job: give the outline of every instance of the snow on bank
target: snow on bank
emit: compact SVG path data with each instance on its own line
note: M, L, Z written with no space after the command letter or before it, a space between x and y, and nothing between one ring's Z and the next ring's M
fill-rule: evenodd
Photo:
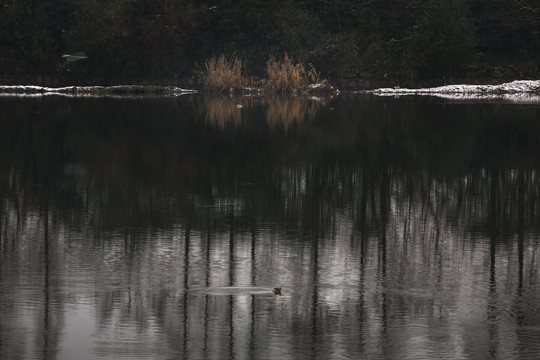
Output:
M6 86L0 85L0 96L42 96L49 95L98 97L102 96L115 97L128 97L137 96L160 95L178 96L180 95L196 93L196 90L184 89L172 86L153 86L131 85L124 85L104 87L105 86L75 86L54 88L29 85L24 85Z
M461 99L465 100L472 99L502 99L519 102L540 102L540 80L520 80L498 85L451 85L429 88L410 89L406 88L382 88L368 91L368 93L381 96L429 95L451 99Z

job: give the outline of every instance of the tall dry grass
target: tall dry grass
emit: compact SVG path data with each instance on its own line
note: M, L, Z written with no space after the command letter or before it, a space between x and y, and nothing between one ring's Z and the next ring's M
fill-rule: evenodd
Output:
M214 57L205 61L204 68L197 71L198 77L201 84L206 91L215 92L234 92L248 85L248 79L242 74L242 61L236 57L229 61L223 54L216 58Z
M294 64L292 59L285 52L283 59L280 61L272 57L267 62L266 72L267 76L266 87L269 91L281 93L292 93L299 92L305 89L310 81L318 82L319 78L319 75L312 64L309 64L307 69L303 62L299 62Z

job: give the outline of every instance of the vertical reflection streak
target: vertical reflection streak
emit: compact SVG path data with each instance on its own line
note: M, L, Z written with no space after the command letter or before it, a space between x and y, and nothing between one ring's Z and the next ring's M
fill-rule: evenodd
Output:
M319 316L319 244L320 240L319 235L320 227L323 220L322 215L320 191L322 176L320 167L311 166L306 174L306 189L310 189L306 199L308 208L311 211L309 219L305 219L308 225L307 230L311 237L312 255L312 259L311 263L312 269L312 287L311 320L311 353L315 355L318 351L318 342L319 326L318 324Z
M234 297L233 295L229 295L229 315L228 319L229 325L229 358L234 360L235 356L234 343L235 339L234 332Z
M44 315L43 338L43 359L48 359L49 348L49 319L50 293L50 284L49 280L50 262L49 256L50 252L49 247L49 230L48 226L49 218L49 213L48 204L45 200L44 209Z
M3 269L4 259L4 254L7 253L7 245L5 242L6 237L3 233L3 228L7 228L8 223L6 218L6 227L3 226L4 222L4 198L3 193L4 192L0 191L0 285L3 285L4 279ZM4 339L3 335L4 329L0 323L0 358L4 357ZM4 319L1 313L0 313L0 320Z
M368 181L366 172L362 170L361 182L360 187L361 185L359 212L360 248L360 261L359 292L359 334L360 338L359 345L359 350L361 354L364 352L366 346L365 331L366 309L366 289L365 285L366 279L367 240L368 236L367 225L367 211L368 187L367 183Z
M235 208L233 203L231 203L229 217L229 286L233 286L235 281L235 251L234 247L235 229ZM235 359L234 343L235 339L234 332L234 299L233 295L229 295L229 300L229 359Z
M389 186L389 175L388 173L389 169L383 169L380 190L380 216L381 220L379 249L380 269L381 274L380 285L381 297L382 331L380 344L384 353L387 348L388 338L388 310L387 287L387 243L386 235L387 237L388 216Z
M488 351L491 358L497 358L497 349L498 345L497 336L497 319L498 315L497 310L497 296L496 273L496 246L499 233L499 218L498 216L500 196L500 173L498 169L491 169L491 176L490 195L489 199L490 203L489 209L490 213L489 218L491 225L490 249L489 282L489 295L487 303L488 333Z
M312 311L311 316L312 326L312 355L317 353L318 324L319 288L319 244L318 237L314 235L313 248L313 259L312 263L313 269L313 280L312 303Z
M183 352L184 356L188 357L188 307L188 298L189 276L190 238L190 224L188 223L185 231L184 256L184 285L183 308Z
M250 328L249 351L249 358L254 359L256 355L255 352L255 314L255 299L254 295L251 295L250 310ZM256 262L256 251L255 247L256 243L256 234L255 223L254 221L251 233L251 271L250 280L251 286L256 286L256 269L257 271Z
M520 298L523 290L524 250L524 238L525 216L525 196L526 176L524 173L525 170L519 170L518 179L518 209L517 213L518 215L517 222L518 244L517 242L518 250L518 294Z
M524 245L525 211L525 187L528 182L524 173L526 171L521 169L520 168L518 176L518 206L517 231L518 237L517 241L518 253L518 282L516 295L514 301L514 309L517 313L515 319L517 328L522 328L524 323L525 318L522 310L522 306L524 290ZM518 333L518 353L521 358L525 358L525 350L522 344L524 343Z
M207 234L205 254L205 287L208 288L210 281L210 273L211 269L210 264L211 232L210 217L207 213ZM204 336L203 353L205 358L208 358L208 351L209 329L209 295L205 293L204 298Z
M0 261L2 258L4 253L5 247L4 241L5 237L3 233L4 225L3 227L4 221L4 198L3 193L4 192L0 191ZM1 277L1 272L2 270L0 266L0 268L0 279ZM1 346L1 336L0 338L0 348Z

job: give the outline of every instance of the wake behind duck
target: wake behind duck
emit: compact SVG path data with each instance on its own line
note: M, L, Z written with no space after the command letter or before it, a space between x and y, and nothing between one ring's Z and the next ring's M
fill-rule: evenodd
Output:
M213 286L207 287L193 288L189 289L188 294L195 295L199 294L203 295L224 296L224 295L235 296L249 295L272 296L277 293L275 292L272 287L262 287L240 286ZM279 293L281 295L281 287Z

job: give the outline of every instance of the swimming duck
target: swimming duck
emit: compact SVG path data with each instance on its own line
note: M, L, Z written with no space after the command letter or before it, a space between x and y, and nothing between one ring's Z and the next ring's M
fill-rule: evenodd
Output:
M282 296L281 295L281 287L277 288L274 288L272 291L274 294Z

